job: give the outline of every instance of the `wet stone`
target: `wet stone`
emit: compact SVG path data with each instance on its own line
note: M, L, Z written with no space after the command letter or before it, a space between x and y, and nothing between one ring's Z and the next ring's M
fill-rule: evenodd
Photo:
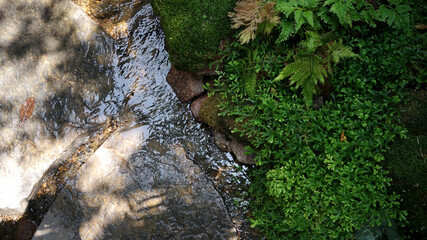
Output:
M175 93L178 99L182 102L187 102L193 99L198 96L204 92L203 85L204 83L202 77L188 72L183 72L176 69L172 67L167 77L167 81L171 86Z
M94 59L93 52L86 49L97 45L97 43L84 43L88 40L96 38L100 40L108 38L96 24L81 11L78 6L69 1L56 1L17 0L13 1L0 1L3 16L0 23L0 79L0 214L11 215L22 215L28 203L27 199L34 185L49 167L62 153L76 137L85 131L82 127L100 124L87 120L97 114L91 110L98 107L114 85L108 83L109 75ZM24 123L20 116L20 108L29 97L34 97L35 101L32 113ZM96 96L96 100L90 105L85 105L89 98ZM112 62L109 58L105 56L105 62Z
M120 14L120 22L115 26L116 14L101 20L97 23L109 34L102 33L92 18L70 1L28 0L11 1L0 1L2 12L0 35L0 124L0 168L0 184L5 187L0 190L0 200L8 199L13 205L20 202L15 193L21 191L21 187L32 185L61 153L72 150L69 143L113 117L124 122L76 173L76 178L67 178L67 183L52 205L35 234L34 239L233 239L237 237L235 219L243 222L241 211L234 206L233 192L237 194L242 191L239 184L247 184L247 178L230 156L218 150L209 131L192 118L188 105L177 100L172 89L166 82L166 77L171 67L164 44L164 35L160 27L160 23L149 5L140 6L137 13L129 18ZM19 108L25 99L32 96L36 98L33 115L20 129ZM13 239L14 233L3 235L2 221L0 238ZM119 9L129 9L141 2L136 0ZM120 4L126 1L113 1Z
M199 115L201 108L201 104L202 106L203 102L207 97L207 95L205 95L198 98L191 103L190 108L195 119L198 121L201 119L199 119Z
M178 145L170 146L171 150L158 158L151 157L138 150L138 142L118 148L116 143L127 141L132 142L131 138L125 139L124 134L118 134L109 139L82 168L77 177L70 185L69 190L62 192L58 197L42 223L33 239L58 239L64 235L71 239L102 239L106 237L114 239L237 239L237 234L222 199L211 183L198 166L188 159L185 150ZM121 163L120 156L128 158L132 155L128 163Z

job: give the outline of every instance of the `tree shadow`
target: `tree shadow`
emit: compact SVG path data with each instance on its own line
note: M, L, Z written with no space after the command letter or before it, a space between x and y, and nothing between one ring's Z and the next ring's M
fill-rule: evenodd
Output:
M234 239L237 235L229 217L222 199L209 180L192 161L182 154L183 149L179 147L167 151L160 159L151 158L145 150L146 146L142 146L124 161L131 167L117 168L118 161L112 165L113 170L107 169L93 181L92 177L98 173L93 170L94 166L98 169L102 168L101 161L95 158L102 156L95 156L82 168L75 181L59 195L46 217L46 222L42 223L34 239L56 239L60 238L75 239ZM110 147L107 141L106 146L98 151L102 152ZM108 157L104 154L103 160L108 166ZM112 160L117 161L116 157Z
M30 201L23 219L17 224L7 222L1 225L6 239L31 239L38 226L45 217L51 217L60 224L43 228L42 239L62 239L84 238L81 233L91 234L96 232L95 239L233 239L235 233L222 199L202 172L187 156L182 147L170 146L163 151L154 151L147 142L141 143L124 155L119 155L127 136L132 128L122 131L123 138L93 154L108 154L97 156L103 161L92 165L94 169L113 168L102 175L107 180L95 179L90 189L69 180L57 186L62 192L57 195L50 192L36 196ZM16 145L25 145L23 141L34 143L34 149L41 152L45 149L61 152L63 147L49 144L43 147L40 143L46 140L63 141L66 149L70 149L67 138L76 139L90 127L102 131L102 126L111 115L120 115L128 101L132 111L135 104L131 103L132 92L124 92L122 98L114 98L116 87L113 78L112 64L116 63L110 57L112 50L102 46L111 43L111 39L100 33L92 37L97 41L87 42L82 34L100 31L80 23L69 23L80 18L77 11L70 13L66 6L71 3L65 0L42 4L38 1L20 1L0 2L0 23L12 33L5 38L0 38L0 59L7 74L0 76L0 82L14 83L7 78L20 79L15 88L9 86L0 96L0 111L5 108L6 116L0 116L0 137L4 129L12 129L18 133L11 143L11 152ZM19 121L19 107L28 96L36 96L37 102L32 118L28 119L22 129L16 126ZM141 113L130 112L128 117L141 124ZM22 158L32 160L36 154L23 146L29 153ZM78 174L76 181L85 173L84 168L91 166L89 161ZM87 171L86 179L91 179L96 171ZM51 215L56 209L61 209L57 216ZM109 165L108 159L119 162ZM117 157L110 159L108 153ZM131 26L130 31L135 31L135 26ZM25 85L23 90L17 85ZM90 226L97 226L96 231ZM53 201L53 207L48 211Z
M108 36L101 31L94 22L84 18L77 6L69 1L38 1L8 0L0 2L0 62L0 174L4 178L0 178L2 188L0 198L6 196L10 190L31 189L35 176L31 173L35 168L46 169L44 161L50 162L67 147L72 140L88 129L102 126L109 119L102 112L100 108L108 94L115 87L112 80L110 52L99 50L103 42L111 41ZM20 108L27 97L36 97L36 106L31 117L19 127L21 120L19 116ZM14 239L16 230L18 226L14 220L6 220L0 224L0 234L3 239ZM26 176L19 182L8 182L8 176L22 176ZM84 41L91 38L97 38L98 43ZM81 29L82 25L75 25L79 20L88 29ZM16 163L17 168L12 168L7 164ZM17 184L15 189L6 187L9 185ZM25 224L24 228L31 228L31 224Z

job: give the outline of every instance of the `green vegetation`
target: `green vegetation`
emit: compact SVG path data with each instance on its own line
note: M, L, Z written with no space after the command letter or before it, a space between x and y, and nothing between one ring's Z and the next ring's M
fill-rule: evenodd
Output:
M404 229L406 235L410 235L414 239L425 239L427 236L427 167L426 161L427 157L427 130L426 126L427 118L427 91L424 90L412 91L409 97L410 101L405 106L405 111L402 115L402 123L408 130L408 139L399 139L391 145L391 149L385 155L386 158L383 164L392 176L393 180L390 191L394 191L401 195L402 200L402 208L407 210L408 214L407 219L410 224Z
M210 90L224 99L220 102L221 116L233 117L244 127L232 130L251 142L250 152L257 154L257 168L252 171L252 183L250 191L253 226L261 230L270 239L379 239L383 233L388 238L398 238L396 224L404 226L406 213L405 208L400 207L401 198L394 192L403 192L391 187L392 179L400 171L409 171L408 165L385 161L385 154L396 139L406 139L406 131L399 120L402 105L407 96L406 89L419 87L425 83L426 37L414 29L409 14L411 8L403 1L329 1L276 1L274 14L266 5L269 1L256 2L247 0L239 3L233 16L234 27L240 26L244 29L235 35L235 41L228 44L220 60L223 65L220 76ZM384 168L391 170L390 175Z
M295 57L293 62L284 67L282 71L275 79L275 81L282 80L289 77L289 85L296 85L296 88L302 87L302 93L307 106L311 106L313 97L314 95L319 93L318 85L324 85L328 74L332 74L332 63L337 64L342 59L356 57L357 55L353 53L351 48L344 46L341 39L339 42L334 42L332 34L328 34L320 35L316 32L310 32L307 32L307 39L299 43L300 47L296 51Z
M216 56L221 39L230 34L231 34L230 24L230 20L227 15L235 5L236 0L150 0L155 11L160 17L162 25L165 35L171 62L177 69L185 71L196 71L207 67L209 63Z
M382 154L396 134L403 135L404 129L392 123L390 116L397 114L397 108L392 106L401 101L399 96L383 98L387 94L379 90L362 95L359 89L348 88L344 85L336 86L336 91L330 96L335 100L326 102L319 110L307 109L293 88L289 88L286 83L274 81L274 78L281 69L269 63L268 59L272 57L268 47L258 47L259 56L266 56L261 61L256 98L249 99L240 78L239 72L233 72L235 61L229 58L230 66L225 66L225 75L216 82L218 88L212 91L218 92L230 102L221 106L224 114L236 117L237 121L245 121L244 129L237 131L250 139L254 148L250 151L257 153L258 169L253 172L253 182L251 188L251 194L254 199L252 206L254 218L253 226L259 228L271 239L278 239L286 237L292 239L306 239L351 238L355 231L369 222L377 225L385 218L401 219L405 214L397 210L398 203L396 195L387 195L386 187L390 181L385 172L378 164L384 158ZM257 42L249 47L257 47ZM361 61L356 59L353 64Z
M236 29L232 41L225 45L216 63L221 67L218 79L209 87L210 95L206 105L215 104L218 108L204 106L204 113L210 125L239 136L250 144L249 151L257 154L257 166L251 171L252 183L249 194L250 205L253 217L252 226L260 230L269 239L398 239L402 237L426 238L426 152L426 102L425 98L427 53L427 40L425 30L415 30L414 25L425 26L427 5L421 1L387 0L248 0L238 1L232 12L235 1L209 1L153 0L153 5L161 17L173 65L181 69L194 71L205 67L208 61L216 57L219 40L231 34L229 27ZM415 96L416 102L408 100Z

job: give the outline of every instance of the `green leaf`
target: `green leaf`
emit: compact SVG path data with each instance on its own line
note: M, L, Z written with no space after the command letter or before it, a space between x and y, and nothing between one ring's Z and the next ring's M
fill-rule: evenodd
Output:
M281 31L278 40L277 38L277 42L282 42L287 40L294 32L294 25L292 22L288 21L282 20L280 27Z
M336 14L341 24L346 25L346 24L350 25L351 28L352 24L352 21L347 12L348 8L340 1L339 1L335 3L334 3L330 9L330 11Z
M314 25L313 12L311 11L306 11L302 13L304 14L303 15L309 24L313 27L314 27Z
M279 1L276 5L275 9L280 12L284 13L286 16L287 19L297 8L297 3L293 1Z
M301 27L306 21L302 14L303 13L301 9L299 9L294 12L295 28L295 32L299 32L298 31Z
M336 0L326 0L324 4L322 5L325 6L326 6L334 3L338 1Z

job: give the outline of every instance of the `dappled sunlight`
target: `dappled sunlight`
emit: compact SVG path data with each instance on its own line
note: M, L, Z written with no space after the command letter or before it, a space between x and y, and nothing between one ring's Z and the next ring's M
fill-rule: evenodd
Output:
M7 19L3 21L2 22L2 27L0 30L0 45L1 45L5 46L10 44L19 36L19 32L20 28L19 23L15 21L12 20L14 19ZM3 9L2 5L5 3L2 4L0 1L0 9Z
M136 0L129 1L112 12L117 15L113 22L108 16L94 21L96 13L87 11L68 1L31 1L18 0L0 3L12 15L0 20L10 25L10 34L0 39L0 60L5 64L0 66L0 105L0 203L19 208L19 198L25 199L34 185L54 161L54 169L50 169L48 175L57 177L41 184L48 193L49 187L59 191L50 195L49 204L41 205L47 210L40 214L36 200L48 202L42 193L32 200L27 211L39 214L41 224L33 239L224 239L234 239L237 234L222 198L196 162L195 153L212 162L224 156L217 149L205 148L206 133L201 126L193 121L186 105L179 103L165 79L170 67L159 21L148 2ZM100 131L110 119L118 127L99 148L92 136ZM35 97L35 107L33 113L20 127L20 107L28 97ZM127 20L125 7L139 12ZM112 38L100 31L98 23ZM105 1L91 1L97 4L105 4ZM73 0L77 2L92 2L87 0ZM60 168L66 175L57 174ZM191 150L185 142L191 142ZM34 17L34 23L27 20Z
M148 131L147 126L133 128L133 129L115 134L108 139L94 154L81 169L78 175L77 186L78 190L82 192L94 192L99 191L98 185L105 183L108 184L108 190L113 191L122 190L125 186L127 174L123 174L123 171L131 171L127 161L132 154L136 152L139 147L145 142L144 136L146 136Z
M1 15L0 22L3 27L0 30L0 148L0 208L11 208L15 213L24 211L27 202L27 198L33 187L48 168L79 135L86 131L80 127L91 112L86 110L84 103L85 99L78 93L84 84L89 90L89 95L98 95L98 101L101 101L100 89L107 88L107 84L99 85L108 78L102 71L95 71L96 63L91 63L89 45L85 41L92 41L96 36L100 36L101 31L95 22L84 14L77 5L69 1L17 1L1 1ZM34 110L28 119L21 126L20 109L28 97L35 97ZM86 52L75 51L87 44ZM85 77L85 83L79 79ZM105 55L100 51L98 56ZM95 102L91 107L96 107ZM93 80L86 77L91 76Z
M162 204L166 199L166 189L153 189L149 191L138 190L129 195L129 204L132 211L127 214L132 218L130 219L137 220L133 224L140 225L144 223L138 221L143 221L144 218L148 216L152 216L161 214L167 210L166 206Z
M79 230L80 237L83 239L102 239L104 236L104 229L110 224L115 222L122 221L125 219L126 214L130 212L130 208L127 201L114 196L115 195L101 195L103 196L97 196L96 202L101 203L98 207L99 207L98 214L92 215L89 221L84 223L80 225ZM94 205L98 205L95 201Z
M125 21L119 23L118 24L106 27L106 31L112 38L117 39L127 38L129 36L128 27L128 23Z
M45 171L55 159L59 158L63 151L65 151L69 145L78 135L78 131L73 131L66 135L60 142L53 139L35 139L34 141L29 139L23 139L12 144L16 145L10 153L0 153L0 206L7 208L14 209L17 213L22 214L28 202L26 198L31 192L34 186L42 176Z

